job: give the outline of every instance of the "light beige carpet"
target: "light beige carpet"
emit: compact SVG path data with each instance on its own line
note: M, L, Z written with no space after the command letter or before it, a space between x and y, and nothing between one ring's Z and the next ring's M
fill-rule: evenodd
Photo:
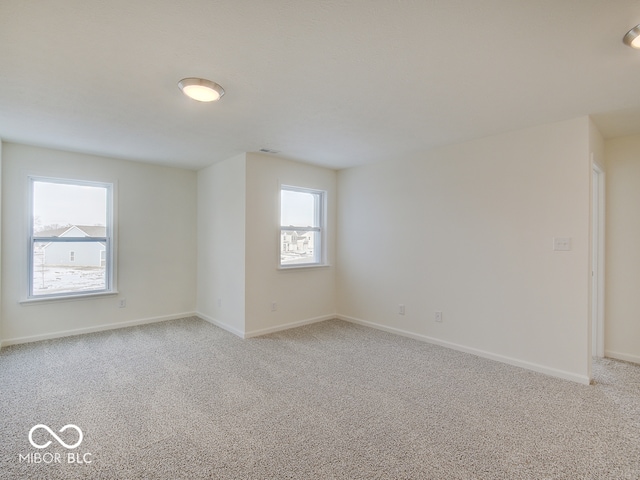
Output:
M640 478L640 366L607 360L594 364L596 385L584 386L341 321L330 321L249 340L240 339L195 317L169 322L5 348L0 353L0 478L196 479L201 478L232 479L634 479ZM75 424L85 435L79 447L67 450L51 433L39 426L31 436L38 449L29 442L29 431L38 424L45 425L69 447L80 438L72 427L60 433L62 426ZM34 463L38 453L50 462Z

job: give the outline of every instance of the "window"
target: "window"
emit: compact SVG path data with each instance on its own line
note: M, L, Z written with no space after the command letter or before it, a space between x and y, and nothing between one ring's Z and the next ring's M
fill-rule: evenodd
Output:
M113 246L113 184L35 177L30 177L30 209L28 266L28 298L32 299L54 297L109 293L114 291Z
M323 265L325 261L323 251L324 227L325 192L321 191L288 186L281 186L281 210L280 239L280 260L279 264L281 268Z

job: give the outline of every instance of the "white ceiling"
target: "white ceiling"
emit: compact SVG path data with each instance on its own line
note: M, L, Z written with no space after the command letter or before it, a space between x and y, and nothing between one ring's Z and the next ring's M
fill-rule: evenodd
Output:
M282 156L338 169L393 158L443 145L515 129L592 114L606 137L640 133L640 53L621 43L625 32L640 22L640 0L105 0L0 0L0 136L3 140L197 169L242 152L267 148L280 151ZM227 92L219 102L205 105L184 97L176 83L187 76L205 77L221 84Z

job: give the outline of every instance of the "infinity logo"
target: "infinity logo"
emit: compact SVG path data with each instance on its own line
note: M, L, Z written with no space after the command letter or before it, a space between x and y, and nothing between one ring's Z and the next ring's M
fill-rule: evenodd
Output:
M34 442L32 436L34 431L41 428L47 431L59 444L68 449L75 449L82 443L83 439L83 433L80 428L75 425L71 424L66 425L59 430L59 434L70 428L75 429L78 433L79 437L78 441L74 444L70 445L66 444L60 437L47 426L42 424L38 424L31 428L28 435L29 441L33 447L40 449L48 447L52 443L51 439L44 444L40 445Z

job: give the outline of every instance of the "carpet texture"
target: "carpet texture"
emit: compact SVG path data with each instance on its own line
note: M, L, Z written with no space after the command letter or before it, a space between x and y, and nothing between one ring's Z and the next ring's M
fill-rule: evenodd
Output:
M425 343L337 320L324 322L244 341L198 318L185 319L4 348L0 352L0 479L152 479L549 479L640 479L640 366L608 360L594 362L595 385L584 386ZM34 429L31 439L40 448L30 445L29 432L36 424L46 425L68 446L80 438L72 427L60 433L61 427L73 423L85 435L79 447L69 450L43 428Z

